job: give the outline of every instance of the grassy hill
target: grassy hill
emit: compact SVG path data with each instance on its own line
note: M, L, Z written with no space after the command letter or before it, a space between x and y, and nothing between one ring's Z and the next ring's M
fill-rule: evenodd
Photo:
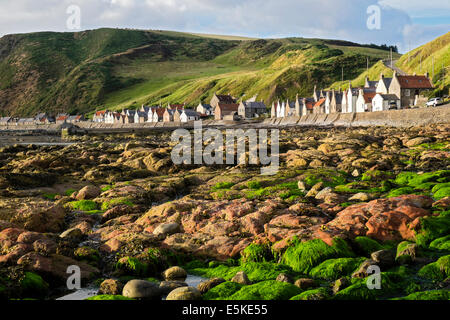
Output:
M436 89L430 94L433 96L440 96L445 94L449 94L450 86L450 32L432 41L401 56L397 55L393 56L395 60L398 59L396 66L408 74L424 74L428 72ZM351 81L353 87L364 86L365 78L368 74L370 80L378 80L382 72L387 77L392 77L393 71L385 66L381 60L362 73ZM332 84L329 88L348 88L349 80L343 82L339 81ZM434 60L434 78L433 75L433 58Z
M408 54L403 55L397 63L396 65L402 70L411 74L415 73L422 74L428 72L433 79L433 83L436 88L434 95L449 94L450 86L450 31L448 33L420 47L413 50ZM433 59L434 61L434 78L433 75Z
M0 114L11 114L21 116L32 115L39 111L81 113L88 113L101 108L119 109L136 107L142 104L179 103L198 104L200 100L208 101L214 93L230 93L237 97L257 95L268 104L277 99L294 98L296 94L310 95L315 84L323 88L341 79L341 66L345 69L347 78L357 77L366 67L366 60L368 56L371 66L389 55L386 51L343 41L299 38L273 39L250 39L235 37L189 34L177 32L110 29L100 29L75 33L60 33L46 32L5 36L0 39Z

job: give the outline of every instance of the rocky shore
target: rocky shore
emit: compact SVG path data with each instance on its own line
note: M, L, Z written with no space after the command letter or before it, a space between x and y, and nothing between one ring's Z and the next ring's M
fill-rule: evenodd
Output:
M381 299L448 300L450 284L450 124L406 128L379 127L359 128L319 128L297 127L280 130L280 170L276 176L261 176L259 166L175 166L171 160L170 132L82 136L71 136L73 145L61 146L12 145L0 148L0 299L54 299L71 292L66 289L67 268L73 265L80 266L83 286L98 286L101 292L90 300L156 299L214 299L259 300ZM381 268L381 289L370 290L365 284L372 264ZM190 287L184 282L189 273L209 279L195 287Z

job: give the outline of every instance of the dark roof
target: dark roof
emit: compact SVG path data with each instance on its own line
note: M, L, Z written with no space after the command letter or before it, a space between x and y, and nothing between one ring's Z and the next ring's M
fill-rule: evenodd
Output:
M186 109L183 111L187 116L191 116L198 117L201 115L199 113L194 110L190 109Z
M216 93L216 97L219 99L219 103L229 104L233 104L237 102L236 101L231 95L217 95Z
M384 100L399 100L399 99L396 95L392 94L380 94Z
M266 105L262 102L242 102L246 108L253 109L267 109Z
M235 112L238 111L239 105L234 103L228 104L223 103L219 103L218 107L221 110L222 114L227 113Z

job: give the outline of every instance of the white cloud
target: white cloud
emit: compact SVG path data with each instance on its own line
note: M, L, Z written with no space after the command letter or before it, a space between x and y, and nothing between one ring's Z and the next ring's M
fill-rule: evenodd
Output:
M170 30L263 37L301 36L341 39L364 43L378 43L397 44L403 49L407 49L408 38L414 32L421 35L415 39L425 42L432 40L444 27L428 27L412 24L410 14L427 10L437 15L450 5L441 1L427 0L426 4L416 0L382 0L381 30L371 30L367 28L366 23L368 16L366 12L368 6L378 4L376 0L223 0L39 0L0 0L1 9L0 16L0 34L48 30L59 31L66 31L66 8L72 4L79 5L82 13L82 29L91 29L101 27L123 27L147 29L166 29Z

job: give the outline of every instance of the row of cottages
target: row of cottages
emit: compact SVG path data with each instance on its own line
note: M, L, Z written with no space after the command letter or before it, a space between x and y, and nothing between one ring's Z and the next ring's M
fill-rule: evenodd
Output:
M297 94L295 101L291 101L287 100L286 102L281 102L279 101L272 103L271 112L271 118L281 118L294 116L299 117L309 114L313 113L314 106L317 102L312 98L300 98Z
M214 115L215 120L228 120L235 121L241 119L248 119L257 118L263 115L267 114L267 108L263 101L256 101L257 95L248 100L237 103L236 98L230 95L220 95L214 94L211 100L210 105L212 111L211 115Z
M428 75L420 76L416 75L400 76L395 71L392 78L387 78L381 73L379 81L370 81L366 76L364 88L353 88L350 82L348 90L343 91L339 90L323 91L324 90L317 91L315 87L313 95L314 103L312 114L326 114L339 112L344 113L351 113L370 112L409 108L426 102L427 98L423 95L423 91L433 89L433 87Z
M33 118L24 118L4 117L0 118L0 125L6 126L7 125L27 125L46 124L57 123L55 124L70 123L74 123L86 120L83 115L77 115L59 114L55 117L50 116L45 113L40 113Z

